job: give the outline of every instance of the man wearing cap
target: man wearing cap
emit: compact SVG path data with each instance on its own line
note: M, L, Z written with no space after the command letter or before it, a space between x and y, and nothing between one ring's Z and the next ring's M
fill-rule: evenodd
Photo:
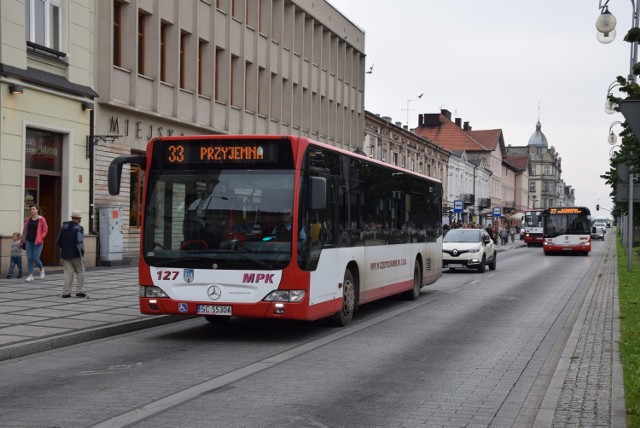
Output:
M76 297L86 297L84 290L84 280L85 272L83 260L84 252L84 247L83 243L84 233L83 227L79 224L81 220L81 214L80 210L73 210L71 216L71 221L64 222L59 233L56 241L61 250L61 255L65 278L62 294L63 299L71 297L71 291L74 273L77 275Z

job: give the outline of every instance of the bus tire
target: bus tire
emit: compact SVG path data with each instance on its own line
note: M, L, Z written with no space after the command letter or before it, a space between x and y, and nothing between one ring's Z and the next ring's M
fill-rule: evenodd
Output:
M413 284L411 289L404 292L402 296L407 300L413 301L417 300L419 296L422 283L422 275L421 268L420 264L418 260L416 260L414 270L413 280Z
M350 268L347 268L344 275L343 284L343 288L342 305L340 311L335 314L331 318L331 324L341 327L345 327L351 323L355 309L356 301L356 294L357 286Z
M204 315L204 317L209 323L219 325L228 323L231 317L229 316L208 315Z
M481 262L478 267L477 270L479 273L483 273L485 272L486 264L486 257L487 256L483 255Z

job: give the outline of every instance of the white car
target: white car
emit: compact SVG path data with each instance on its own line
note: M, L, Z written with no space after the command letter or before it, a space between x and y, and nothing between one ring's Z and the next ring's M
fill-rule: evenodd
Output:
M495 270L497 263L497 251L493 241L485 230L481 229L464 229L463 228L449 230L443 240L443 268L448 268L452 270L459 268L470 269L474 269L481 273L485 271L485 266L488 265L490 270Z
M599 239L604 240L605 238L607 224L606 220L604 220L596 219L592 225L591 235L592 239Z

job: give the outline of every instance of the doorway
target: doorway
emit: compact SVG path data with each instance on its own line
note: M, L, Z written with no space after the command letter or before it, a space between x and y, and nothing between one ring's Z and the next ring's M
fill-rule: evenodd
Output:
M45 266L60 266L60 261L58 247L55 241L61 224L61 178L54 176L40 175L39 204L42 211L41 215L45 217L49 230L47 235L44 240L44 244L41 259Z

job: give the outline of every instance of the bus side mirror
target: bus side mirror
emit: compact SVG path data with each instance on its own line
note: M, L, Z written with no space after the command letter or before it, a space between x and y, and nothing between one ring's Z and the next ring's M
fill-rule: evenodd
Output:
M326 187L327 189L326 180L324 177L319 177L315 176L313 177L309 177L309 209L314 210L320 210L325 209L326 205Z
M108 190L111 195L118 195L120 191L121 177L123 165L126 163L137 164L144 170L146 166L146 157L142 155L133 155L131 156L120 156L114 159L110 164L108 170Z

